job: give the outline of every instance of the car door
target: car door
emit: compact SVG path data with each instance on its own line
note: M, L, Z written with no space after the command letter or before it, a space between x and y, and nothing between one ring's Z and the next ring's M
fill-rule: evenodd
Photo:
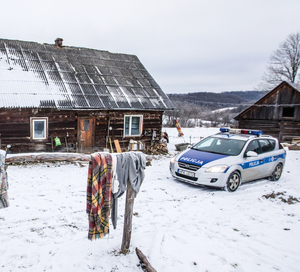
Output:
M243 182L258 179L262 176L263 167L264 163L264 158L262 154L261 153L261 149L258 140L252 140L248 145L245 151L244 155L243 162L240 166L243 168L242 177ZM256 157L247 157L246 155L248 151L253 151L257 153L259 155Z
M271 174L274 167L274 164L277 157L274 153L275 146L276 144L274 140L264 139L259 139L258 141L261 148L261 157L264 161L264 165L262 169L261 170L261 178L269 176Z

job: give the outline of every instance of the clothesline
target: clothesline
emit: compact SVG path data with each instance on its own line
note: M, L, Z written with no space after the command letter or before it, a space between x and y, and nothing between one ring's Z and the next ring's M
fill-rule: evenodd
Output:
M146 162L145 155L140 152L126 152L118 154L102 153L95 153L91 155L91 160L89 163L87 187L87 211L89 222L89 229L88 238L91 240L104 237L105 235L109 233L109 216L111 211L111 217L114 228L117 226L117 216L118 198L123 195L127 188L127 181L135 192L134 198L138 192L145 176L144 171L146 167ZM112 186L114 191L112 192Z
M91 240L98 238L102 238L109 233L109 216L111 213L111 220L115 229L117 225L118 205L118 198L122 196L126 191L126 199L124 221L123 237L121 249L124 253L128 251L131 237L133 208L134 200L145 177L146 160L151 162L151 157L145 155L141 152L134 151L121 153L94 153L90 155L71 153L44 153L36 155L33 154L17 156L11 156L5 159L5 151L0 150L1 162L0 168L1 172L1 195L0 208L8 206L7 188L8 189L7 177L5 174L5 164L34 162L59 161L84 161L89 162L88 178L87 185L87 212L89 220L89 229L88 238Z

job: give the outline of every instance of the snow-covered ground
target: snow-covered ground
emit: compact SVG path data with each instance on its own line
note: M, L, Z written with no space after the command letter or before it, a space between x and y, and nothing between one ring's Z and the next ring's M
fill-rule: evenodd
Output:
M36 272L47 271L82 272L86 271L123 272L143 271L138 265L139 261L134 251L136 247L144 253L152 265L159 272L204 271L290 271L300 271L300 201L300 182L299 151L288 151L286 166L279 182L271 182L265 179L243 185L234 193L197 187L176 181L169 174L169 161L172 155L155 157L146 170L146 176L140 192L135 199L132 235L130 253L125 256L119 253L122 240L124 204L125 196L120 199L118 225L116 230L111 228L110 235L102 240L88 241L88 223L85 211L86 201L87 164L79 163L70 164L58 163L8 167L10 208L0 210L0 272L25 271ZM215 133L218 129L210 128L199 128L187 129L183 128L186 142L197 142L202 137ZM169 149L171 153L176 153L174 144L183 142L183 138L178 138L176 128L166 128L170 138ZM289 198L293 204L285 203ZM274 198L268 197L273 193Z

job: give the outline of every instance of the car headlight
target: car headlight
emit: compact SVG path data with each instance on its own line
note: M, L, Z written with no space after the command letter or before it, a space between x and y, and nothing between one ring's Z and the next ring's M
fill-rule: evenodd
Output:
M171 158L170 162L174 164L175 162L176 156L175 156Z
M228 168L228 166L226 165L216 165L218 166L213 166L208 168L205 172L214 173L224 173Z

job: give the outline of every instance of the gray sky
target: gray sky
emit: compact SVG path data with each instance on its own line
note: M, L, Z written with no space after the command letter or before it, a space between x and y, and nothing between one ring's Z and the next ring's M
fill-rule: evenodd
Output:
M55 38L62 37L66 46L84 47L109 51L115 53L126 53L136 55L164 91L168 93L240 91L253 90L260 82L271 54L288 35L300 31L300 0L117 0L11 0L1 1L0 32L0 38L32 41L43 43L54 43Z

